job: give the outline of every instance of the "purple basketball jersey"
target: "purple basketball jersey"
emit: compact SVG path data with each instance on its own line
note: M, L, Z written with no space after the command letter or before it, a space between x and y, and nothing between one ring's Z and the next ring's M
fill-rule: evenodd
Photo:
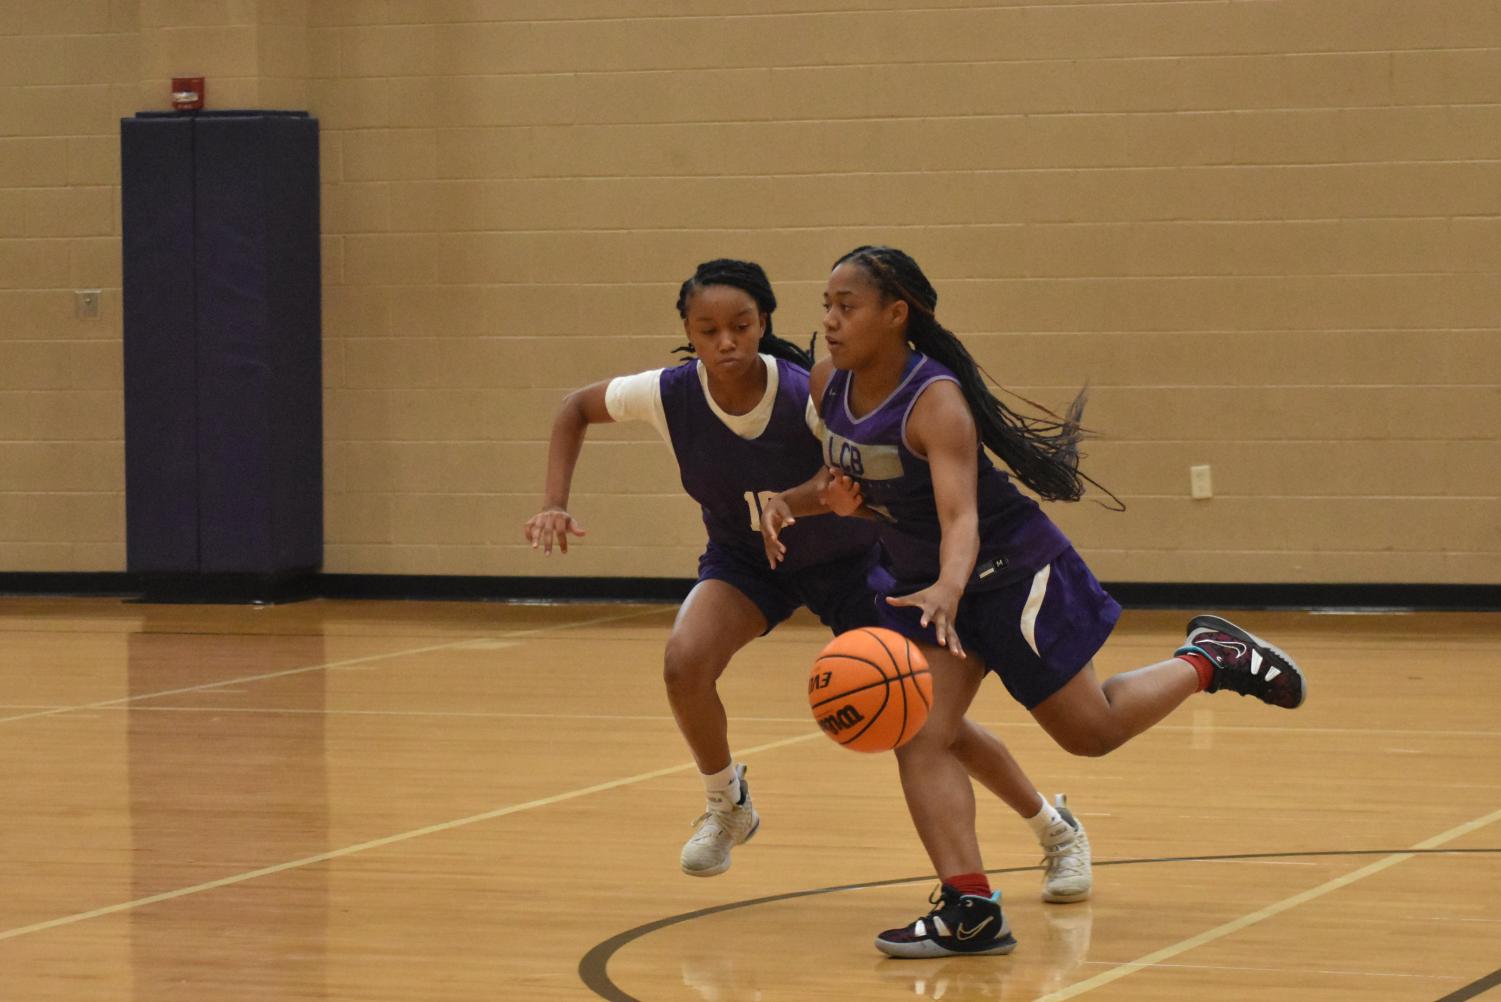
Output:
M860 482L865 503L891 521L881 523L880 535L900 592L925 587L938 578L941 532L929 463L909 449L904 435L908 417L919 395L935 381L959 382L951 370L922 354L912 353L899 386L882 403L861 418L854 418L848 405L852 373L835 369L826 387L819 409L826 427L822 457ZM978 458L978 508L980 547L976 567L967 591L986 589L1030 576L1069 548L1069 542L1032 499L1018 491L1007 474L994 467L982 445Z
M700 505L710 542L732 548L764 566L765 558L759 526L762 505L768 496L807 481L821 466L821 449L805 422L809 374L794 363L777 359L779 382L771 416L761 436L748 440L732 432L710 409L694 360L663 371L660 380L663 407L684 490ZM780 568L792 571L868 552L876 537L876 527L869 521L822 515L801 518L781 534L788 553Z

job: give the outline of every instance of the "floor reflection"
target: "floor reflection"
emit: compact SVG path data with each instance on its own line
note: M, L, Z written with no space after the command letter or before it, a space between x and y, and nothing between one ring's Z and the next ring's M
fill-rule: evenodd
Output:
M761 1002L763 994L757 983L756 973L750 965L738 964L733 951L720 953L703 953L686 956L681 962L683 983L696 991L705 1002Z
M1044 907L1042 911L1046 924L1042 945L1047 957L1042 992L1054 992L1079 978L1074 972L1087 960L1092 938L1093 912L1088 902Z
M327 851L329 827L324 714L326 699L327 672L313 671L287 678L283 693L301 713L243 712L257 697L232 681L326 662L323 637L202 636L185 634L137 634L129 637L127 741L133 898L137 900L240 874L271 864ZM253 881L174 898L170 906L138 908L130 913L131 966L136 1000L214 999L223 1002L283 997L324 998L329 902L325 867L312 867L265 882ZM222 680L230 685L155 699L153 695L176 687Z
M1029 910L1017 935L1021 945L1010 956L950 957L919 960L881 959L871 967L880 985L895 991L881 998L910 998L949 1002L968 1000L1035 999L1081 979L1077 969L1088 959L1094 914L1088 902L1069 905L1045 905ZM682 982L706 1002L760 1002L764 999L792 999L784 972L759 972L754 961L730 948L716 951L705 947L682 956Z
M948 957L925 960L881 959L872 968L882 984L909 991L912 998L951 1002L971 1000L1033 999L1057 990L1078 979L1074 972L1088 958L1093 918L1089 903L1042 907L1045 925L1019 930L1012 928L1020 943L1013 955L998 957Z

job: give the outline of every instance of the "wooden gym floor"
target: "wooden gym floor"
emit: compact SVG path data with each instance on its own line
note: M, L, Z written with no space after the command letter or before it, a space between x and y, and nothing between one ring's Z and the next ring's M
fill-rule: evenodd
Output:
M666 708L658 673L671 607L312 602L271 608L131 605L104 599L0 599L0 998L8 1000L653 1000L1097 999L1102 1000L1460 1000L1501 991L1501 614L1231 614L1296 656L1312 680L1306 708L1280 712L1229 694L1195 697L1155 730L1104 760L1069 758L991 681L972 714L1003 737L1045 792L1066 790L1095 843L1096 897L1086 905L1040 903L1038 852L1023 824L990 798L980 797L981 840L1020 945L1011 957L901 963L880 958L872 934L920 915L933 881L906 816L891 757L847 753L821 736L805 711L805 669L826 636L802 616L743 651L721 684L764 828L724 876L699 880L680 874L676 854L702 804L700 786ZM1156 659L1178 643L1185 614L1130 612L1097 666L1104 675Z

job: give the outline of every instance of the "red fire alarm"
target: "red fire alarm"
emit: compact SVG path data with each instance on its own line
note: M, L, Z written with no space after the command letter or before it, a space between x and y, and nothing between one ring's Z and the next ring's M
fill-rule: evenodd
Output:
M185 78L172 78L171 85L172 108L179 111L196 110L204 108L205 77L187 77Z

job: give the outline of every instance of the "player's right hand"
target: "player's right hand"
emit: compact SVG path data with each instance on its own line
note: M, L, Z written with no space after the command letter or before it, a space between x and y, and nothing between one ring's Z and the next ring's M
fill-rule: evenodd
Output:
M568 549L568 538L570 534L580 537L586 535L586 531L576 519L565 510L556 508L543 510L526 521L523 526L523 531L532 548L536 549L540 546L545 554L550 554L555 543L565 555Z
M913 607L921 610L920 625L925 628L932 624L938 644L947 648L958 657L966 657L955 627L957 607L962 596L962 589L955 589L939 581L925 589L903 596L888 596L885 601L892 606Z
M779 539L780 530L796 522L787 503L778 496L774 496L763 505L760 521L763 543L770 567L774 568L785 558L786 546Z

